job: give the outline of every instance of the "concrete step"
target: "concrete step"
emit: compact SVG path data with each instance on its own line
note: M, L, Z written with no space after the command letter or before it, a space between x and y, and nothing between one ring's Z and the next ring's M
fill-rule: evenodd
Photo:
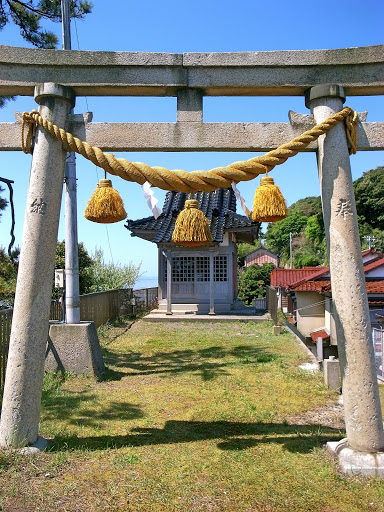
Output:
M172 313L176 315L196 315L198 312L196 308L196 310L188 309L175 309L172 305ZM151 310L151 314L159 314L163 315L166 314L167 309L159 309ZM207 314L209 310L207 308Z
M187 304L181 303L183 304L172 304L172 311L192 311L196 312L200 310L202 306L196 303ZM159 304L158 310L163 312L167 310L167 303L161 302ZM203 309L206 309L209 311L209 305L206 306L208 307Z
M222 314L224 315L217 314L212 316L205 314L192 314L186 315L174 314L170 315L162 314L155 314L152 310L151 313L143 317L141 321L150 322L163 322L167 323L178 322L216 322L214 323L223 322L262 322L270 319L269 315L259 315L261 316L253 315L229 314Z

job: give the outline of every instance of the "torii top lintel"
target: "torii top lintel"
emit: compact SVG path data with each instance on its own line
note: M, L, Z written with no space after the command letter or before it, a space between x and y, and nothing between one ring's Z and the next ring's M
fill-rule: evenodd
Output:
M186 53L180 54L137 52L106 52L50 50L30 49L0 45L0 95L33 95L37 83L54 82L72 87L78 96L176 96L180 89L197 89L207 96L302 96L307 88L323 83L336 83L342 86L347 96L384 94L384 45L339 49L220 53Z

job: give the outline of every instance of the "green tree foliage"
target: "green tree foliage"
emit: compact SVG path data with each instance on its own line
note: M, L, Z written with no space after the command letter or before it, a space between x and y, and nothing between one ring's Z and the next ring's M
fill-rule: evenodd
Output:
M364 173L362 177L358 179L354 182L354 190L355 194L357 211L360 225L369 225L372 229L376 229L384 230L384 167L377 167L377 168Z
M0 219L1 217L1 211L2 211L7 207L8 203L9 202L5 199L1 197L0 198ZM0 193L3 193L5 190L0 184Z
M37 48L50 49L56 48L58 42L58 38L53 32L45 30L41 25L41 20L48 20L54 22L61 22L61 0L27 0L24 2L17 0L0 0L0 31L9 23L13 23L19 27L21 36L27 41ZM70 17L80 19L92 11L93 4L85 0L70 0ZM0 97L0 108L4 107L7 101L16 99L11 96Z
M3 96L1 97L0 98L0 108L4 107L4 105L5 105L7 101L14 100L15 100L15 97L11 96Z
M292 250L293 254L293 268L301 268L305 266L316 266L324 264L324 251L319 247L318 249L316 246L310 239L306 237L306 231L299 236L295 238L293 244Z
M15 23L20 29L20 33L23 38L37 48L51 49L55 48L58 42L58 38L53 32L47 31L41 26L41 20L49 20L53 22L61 22L61 0L27 0L24 2L17 0L0 0L0 31L10 22ZM84 0L70 0L70 16L73 18L82 18L92 10L92 3Z
M92 256L93 264L88 270L91 283L90 291L94 292L133 287L140 275L141 262L139 265L135 265L131 262L126 265L122 265L119 263L105 263L104 256L102 249L100 248L95 250L95 252Z
M362 177L354 181L354 188L358 218L361 243L363 249L369 248L369 238L373 247L380 252L384 252L384 167L380 166L376 168L364 173Z
M305 234L306 238L315 244L321 244L324 239L325 235L323 219L322 215L316 214L308 218L307 223L305 229Z
M85 248L83 243L79 241L78 246L79 276L79 290L81 295L88 293L91 291L92 284L90 268L93 264L93 260ZM60 269L65 269L65 241L61 241L63 242L58 242L56 249L55 262L55 268ZM57 296L59 292L56 289L54 293L55 298L59 298Z
M256 264L252 265L245 270L241 270L239 274L238 298L243 301L246 305L250 305L255 298L261 298L266 296L266 286L270 284L270 274L275 267L273 263L266 263L261 266Z
M290 207L294 207L301 212L307 217L310 217L317 214L322 212L321 200L320 196L310 196L299 200Z
M324 224L320 197L307 197L296 202L289 209L288 217L277 223L269 224L266 234L266 247L280 255L280 265L288 264L289 259L289 231L293 234L292 250L294 267L323 265L327 263L327 255ZM365 173L354 182L354 188L362 248L366 249L368 245L368 237L371 237L371 244L379 251L384 251L384 167L378 167Z
M18 261L20 252L19 247L13 250L10 257L6 252L4 248L0 247L0 309L8 308L13 306L16 287L16 283L18 266Z
M301 234L307 223L308 218L306 214L294 204L289 209L287 217L279 222L269 224L266 233L266 247L280 256L280 262L288 261L289 257L290 249L289 245L290 241L290 234L291 232L293 237Z

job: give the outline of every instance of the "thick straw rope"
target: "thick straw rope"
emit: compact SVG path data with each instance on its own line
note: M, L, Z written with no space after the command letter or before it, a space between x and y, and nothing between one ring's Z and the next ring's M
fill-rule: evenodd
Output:
M187 172L183 170L171 170L161 167L151 167L145 164L115 157L111 154L103 153L101 149L79 139L45 119L35 110L23 113L22 120L22 148L25 153L32 153L32 139L38 125L55 137L63 142L68 151L77 152L111 174L116 175L128 181L133 181L142 185L147 181L155 187L165 190L176 190L188 193L199 191L211 192L217 189L230 187L233 181L238 182L251 180L260 174L265 174L288 159L304 149L313 141L325 133L342 120L346 121L348 139L351 147L350 153L356 153L357 145L357 113L349 107L346 107L319 124L288 142L262 156L258 156L245 161L235 162L225 167L219 167L206 171L197 171ZM25 127L27 127L27 133L24 140Z

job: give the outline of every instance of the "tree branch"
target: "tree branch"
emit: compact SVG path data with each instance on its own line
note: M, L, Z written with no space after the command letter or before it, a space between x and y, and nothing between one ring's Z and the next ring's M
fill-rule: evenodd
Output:
M29 4L27 4L19 0L6 0L7 3L9 7L14 13L16 12L12 5L10 4L16 3L20 5L26 9L38 15L39 16L51 19L57 18L57 16L53 15L51 15L33 7Z

